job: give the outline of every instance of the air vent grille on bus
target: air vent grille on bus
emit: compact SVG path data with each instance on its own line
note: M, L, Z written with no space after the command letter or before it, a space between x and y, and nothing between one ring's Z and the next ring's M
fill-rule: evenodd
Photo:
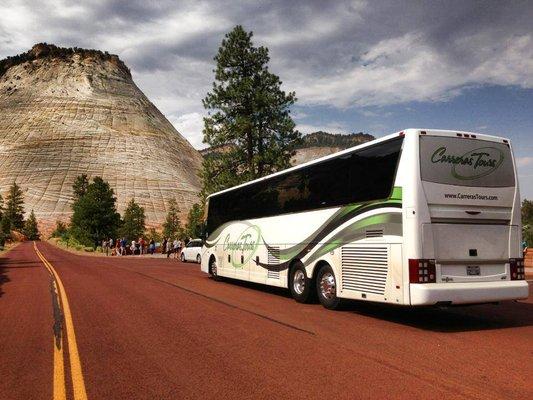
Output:
M342 264L342 290L353 290L382 295L385 293L388 265L388 247L343 246L341 250Z
M279 264L280 262L279 258L280 256L280 248L278 247L269 247L268 253L268 257L267 261L269 265L275 264ZM279 279L280 274L279 271L268 271L267 274L267 278L270 279Z
M370 238L383 237L383 229L372 229L374 230L369 229L367 230L366 231L366 238Z

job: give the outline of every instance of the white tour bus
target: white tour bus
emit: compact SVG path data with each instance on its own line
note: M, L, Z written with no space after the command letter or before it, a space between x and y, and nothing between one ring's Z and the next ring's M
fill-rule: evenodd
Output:
M295 300L306 302L316 295L326 308L335 308L343 298L416 306L483 303L528 298L528 285L525 280L521 244L520 200L514 160L509 141L503 138L466 132L408 129L211 195L208 199L205 241L201 258L202 270L215 278L225 277L289 288Z

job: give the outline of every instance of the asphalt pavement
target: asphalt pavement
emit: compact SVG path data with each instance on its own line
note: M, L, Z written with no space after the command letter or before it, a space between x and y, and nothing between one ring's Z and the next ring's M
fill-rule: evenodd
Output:
M285 290L229 280L217 283L201 273L198 265L165 258L86 257L72 254L44 242L26 242L0 257L0 399L286 399L389 399L465 398L470 399L533 399L533 300L447 309L415 309L354 302L341 311L329 311L316 304L304 305L294 302Z

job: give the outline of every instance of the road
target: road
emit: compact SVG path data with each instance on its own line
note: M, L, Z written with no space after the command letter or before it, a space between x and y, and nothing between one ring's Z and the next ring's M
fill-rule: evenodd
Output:
M399 308L355 302L342 311L329 311L316 304L304 305L295 303L285 291L232 281L214 282L200 272L199 266L166 259L90 257L71 254L44 242L26 242L15 248L0 259L0 399L251 399L327 399L386 398L412 399L435 398L496 399L533 399L533 300L443 310Z

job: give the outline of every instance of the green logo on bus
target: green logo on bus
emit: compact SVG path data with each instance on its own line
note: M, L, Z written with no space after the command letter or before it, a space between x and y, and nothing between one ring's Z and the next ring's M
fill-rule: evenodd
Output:
M500 149L493 147L484 147L471 150L461 155L448 154L445 145L435 150L431 157L432 163L451 164L451 175L456 178L462 180L470 180L479 178L488 175L496 170L502 163L504 159L504 154Z
M259 227L255 225L251 225L246 228L238 237L236 241L231 240L230 234L227 234L224 240L223 247L223 251L229 251L231 256L231 264L236 268L242 268L252 257L255 253L258 247L261 234Z

